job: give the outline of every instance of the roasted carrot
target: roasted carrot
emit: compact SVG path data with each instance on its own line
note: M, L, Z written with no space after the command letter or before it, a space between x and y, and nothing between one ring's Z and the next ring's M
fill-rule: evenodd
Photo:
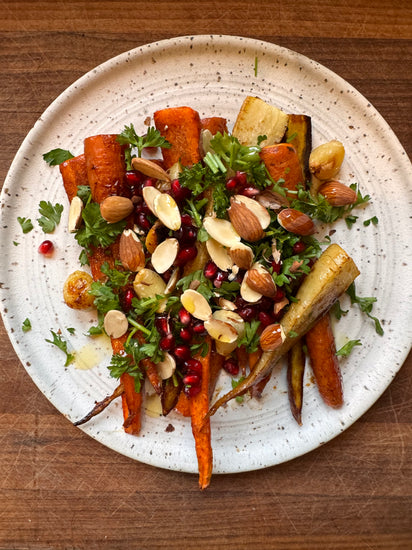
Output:
M341 374L339 363L336 353L336 348L330 320L330 316L328 312L319 319L319 320L307 333L305 339L312 368L319 392L326 404L334 408L342 407L343 401L343 392Z
M167 416L177 406L178 400L181 395L184 395L182 391L183 385L182 380L180 376L176 376L162 381L161 403L162 407L162 412L163 416ZM188 407L188 414L185 416L190 416L189 404Z
M162 152L165 168L169 168L179 161L182 166L187 166L198 163L201 158L199 144L201 126L200 119L198 112L187 106L162 109L154 113L154 122L156 127L171 145L171 148L162 148Z
M108 196L113 195L118 195L127 196L128 189L125 182L125 174L124 147L118 143L116 134L109 134L107 135L97 135L89 137L84 140L84 152L86 163L88 181L91 189L92 197L95 202L100 203Z
M189 400L186 394L182 391L180 392L177 402L174 408L176 412L180 414L185 417L189 417L191 413Z
M115 263L119 256L119 244L117 240L116 242L110 245L105 249L101 247L93 247L88 255L88 259L92 276L94 280L101 280L107 277L102 273L101 269L103 264L107 262L110 268L115 268Z
M81 419L73 423L76 427L87 422L92 418L96 416L106 409L109 404L115 399L119 397L123 394L124 390L123 384L119 384L115 389L112 394L107 396L102 400L96 403L92 410L85 416Z
M284 180L282 186L291 191L295 191L299 183L304 185L305 181L299 156L293 146L287 143L278 143L280 144L263 147L260 153L260 156L273 180L277 182L280 178Z
M209 408L210 362L211 364L211 341L208 337L208 352L205 357L197 356L202 365L202 375L201 388L199 393L189 398L191 421L193 435L195 440L196 452L198 461L199 479L199 487L203 489L207 488L211 479L213 464L213 456L211 442L211 436L210 419L205 417Z
M122 395L122 400L124 421L123 425L125 432L136 436L140 433L141 425L141 416L143 396L142 395L142 391L138 392L135 391L135 385L134 378L128 374L125 373L121 375L120 380L124 387L124 392Z
M302 414L303 392L303 380L305 368L305 355L303 349L301 339L288 351L288 367L287 371L288 391L289 401L292 414L298 424L302 426L301 412Z
M145 358L140 362L140 366L142 367L145 372L147 377L155 391L159 396L162 392L162 380L159 375L157 369L155 365L149 358Z
M201 122L201 129L210 131L213 136L219 131L222 135L226 132L227 134L227 120L222 117L212 117L208 118L202 118L200 122Z
M80 185L88 185L86 162L84 154L72 158L63 162L59 166L60 172L63 180L63 184L70 203L77 194L77 190Z

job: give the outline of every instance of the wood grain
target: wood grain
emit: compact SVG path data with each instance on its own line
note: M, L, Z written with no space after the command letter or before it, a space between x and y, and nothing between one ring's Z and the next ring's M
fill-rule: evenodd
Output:
M326 549L406 549L412 546L411 508L412 504L412 359L411 355L387 391L363 417L340 436L312 453L280 466L246 474L215 476L205 494L198 491L197 476L162 470L127 459L100 445L72 426L39 392L15 355L4 328L0 322L0 549L189 549L193 548ZM177 35L211 33L242 35L267 40L292 49L323 63L353 85L373 103L396 133L408 154L412 155L412 137L409 123L411 108L412 10L410 1L317 0L251 3L247 1L75 1L7 1L0 1L0 181L3 181L15 153L30 128L53 99L75 80L96 65L135 46Z

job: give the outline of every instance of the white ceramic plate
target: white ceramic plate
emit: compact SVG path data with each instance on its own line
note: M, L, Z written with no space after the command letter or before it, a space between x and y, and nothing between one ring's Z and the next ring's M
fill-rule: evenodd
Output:
M404 361L410 346L410 264L408 220L412 185L409 160L392 131L368 101L340 77L308 58L272 44L243 38L222 36L196 36L163 41L132 50L97 67L72 85L47 109L25 139L11 167L2 191L0 292L3 317L12 342L26 370L47 398L72 422L82 416L117 384L108 374L109 348L104 344L94 354L95 367L84 371L72 365L65 369L63 353L44 340L50 337L49 329L61 329L63 338L85 359L90 359L90 346L84 334L94 320L92 314L70 310L62 301L62 285L68 274L78 268L76 241L65 231L68 208L58 169L46 166L41 154L59 146L80 155L83 139L88 135L119 132L131 121L143 134L145 118L162 107L188 105L199 111L202 116L218 115L227 117L231 127L245 95L256 95L288 112L309 114L313 121L314 145L336 138L344 142L347 153L340 179L348 183L359 182L362 192L371 194L373 199L350 230L341 222L334 237L354 258L362 274L357 283L358 295L378 297L374 313L382 320L386 335L378 337L371 322L354 308L335 328L338 346L348 338L363 341L342 364L346 404L338 411L324 407L308 370L303 409L303 427L299 428L290 414L284 368L276 370L261 402L231 403L212 418L215 473L239 472L275 465L312 450L337 435L359 418L382 394ZM84 431L105 445L132 458L164 468L194 472L198 471L189 421L173 414L166 418L146 416L141 438L124 434L120 403L114 403L102 414L84 426ZM57 247L52 259L39 255L36 248L45 237L37 224L39 200L43 199L66 205L61 225L51 237ZM36 229L23 235L16 216L31 217ZM364 228L362 221L377 215L380 224ZM23 334L21 327L25 318L31 319L32 331ZM222 390L229 381L222 379L217 386ZM68 327L76 327L75 335L68 333ZM175 431L165 431L171 423Z

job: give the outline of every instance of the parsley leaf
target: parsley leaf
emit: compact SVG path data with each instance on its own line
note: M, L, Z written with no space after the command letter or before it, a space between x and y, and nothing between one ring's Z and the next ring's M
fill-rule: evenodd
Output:
M331 308L331 312L335 317L338 320L340 320L342 316L345 316L348 312L350 310L344 310L341 308L339 300L337 300L333 305Z
M245 378L243 377L242 376L239 380L232 379L231 382L232 389L234 389L243 382ZM244 399L244 397L242 394L241 396L238 396L234 399L239 403L243 403Z
M359 339L355 340L351 340L349 341L336 352L336 356L338 356L347 357L351 352L355 346L357 346L362 345L361 341Z
M360 297L356 295L355 283L352 283L349 287L346 292L349 296L352 304L357 304L362 312L366 314L369 318L373 320L375 325L375 329L377 333L382 336L384 333L384 331L379 320L371 314L373 308L373 304L378 300L374 297Z
M143 374L139 367L139 361L136 363L134 359L127 355L118 354L114 354L111 359L110 365L108 367L110 374L113 378L119 378L126 373L133 377L135 386L135 390L138 394L141 390L141 383L143 379Z
M42 216L37 220L42 229L44 233L52 233L60 222L62 212L64 208L62 204L57 203L53 206L49 201L40 201L39 206L39 212Z
M32 326L30 320L27 318L23 321L22 326L22 330L23 332L27 332L31 330Z
M83 204L87 204L90 201L91 197L91 189L89 185L78 185L77 188L77 196L82 200Z
M373 216L373 217L364 221L363 224L364 226L368 226L372 223L373 225L377 225L378 223L378 218L375 216Z
M130 126L125 126L124 130L117 138L118 142L123 145L128 145L132 147L125 151L125 156L127 164L127 169L131 169L131 161L133 157L133 148L137 149L138 156L141 157L143 149L147 147L153 147L170 148L171 144L167 141L155 127L149 127L146 134L142 136L138 136L132 123Z
M33 225L31 219L24 217L17 217L17 220L21 227L24 234L26 234L30 232L33 228Z
M244 345L249 353L255 352L258 348L259 344L260 334L258 333L258 329L261 324L259 320L253 320L250 322L245 322L244 324L245 330L244 334L238 341L238 347Z
M111 286L114 288L118 288L123 287L128 283L132 272L126 271L120 271L110 267L108 262L104 262L100 268L102 273L107 276Z
M126 225L125 219L115 223L108 223L102 218L99 205L96 203L89 203L84 207L82 214L84 225L76 233L75 237L80 245L88 250L92 247L101 247L105 248L112 244L122 232Z
M43 154L43 158L50 166L54 166L58 165L67 160L75 157L70 151L59 148L57 148Z
M65 353L66 357L66 361L64 365L66 367L71 363L73 362L75 358L74 354L68 352L67 343L67 342L62 339L61 334L56 333L52 330L50 330L51 333L53 337L53 340L45 339L46 341L47 342L52 344L56 346L62 351Z

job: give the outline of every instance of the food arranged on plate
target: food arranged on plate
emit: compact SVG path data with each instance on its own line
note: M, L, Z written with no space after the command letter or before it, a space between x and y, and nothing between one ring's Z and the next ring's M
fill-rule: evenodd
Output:
M356 184L347 185L336 179L345 156L344 145L336 139L312 149L310 116L286 113L256 97L246 97L230 134L224 117L201 118L192 107L174 107L157 110L143 135L138 135L132 123L119 134L97 135L84 138L84 152L77 156L58 148L44 155L45 161L59 166L69 203L68 228L81 247L80 266L64 281L63 298L71 309L97 309L97 324L89 329L90 336L104 332L111 338L113 353L108 370L120 382L112 394L103 398L77 425L92 419L118 397L122 400L124 430L131 435L140 434L146 392L159 396L162 414L175 413L190 417L198 461L200 488L209 486L213 462L210 417L231 399L240 401L261 396L279 359L286 356L290 409L298 424L302 424L303 377L308 356L319 392L327 406L341 407L344 397L338 355L347 355L360 340L351 340L337 352L331 325L332 310L337 317L348 313L340 308L339 297L346 292L374 322L378 333L382 331L378 320L370 314L374 298L357 297L353 280L360 274L350 255L326 236L320 241L314 236L318 228L344 217L349 226L357 220L350 212L370 199L362 196ZM214 397L218 376L231 378L232 391ZM56 332L51 342L64 349L68 365L72 358Z

